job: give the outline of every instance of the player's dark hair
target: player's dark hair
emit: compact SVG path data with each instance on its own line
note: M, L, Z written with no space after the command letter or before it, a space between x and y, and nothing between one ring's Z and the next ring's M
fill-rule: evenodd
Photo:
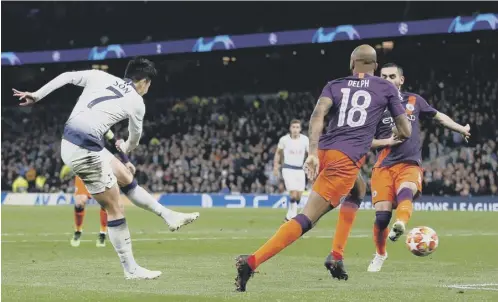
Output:
M131 60L130 60L125 71L125 78L131 79L133 81L139 81L145 78L148 82L157 75L157 71L155 67L154 63L147 59L141 57L137 57Z
M388 63L384 65L383 64L382 68L390 68L392 67L397 68L400 76L403 76L403 68L395 63Z
M300 124L301 126L301 121L298 119L292 119L290 123L290 125L295 124Z

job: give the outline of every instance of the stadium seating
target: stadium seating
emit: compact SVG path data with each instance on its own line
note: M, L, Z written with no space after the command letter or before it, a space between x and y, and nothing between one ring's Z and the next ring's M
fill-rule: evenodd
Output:
M137 165L137 180L153 192L236 192L275 193L284 191L283 183L272 175L272 161L278 138L286 132L291 118L302 118L305 130L316 97L310 93L292 93L282 91L278 93L252 96L226 95L219 97L195 97L148 102L148 112L142 144L133 154L131 160ZM438 93L430 94L418 90L437 108L448 113L462 123L467 121L471 124L473 136L468 145L458 136L429 123L424 124L422 152L425 160L424 195L483 195L496 194L497 166L498 155L496 122L496 93L498 82L484 82L472 81L465 86L453 85L440 88ZM12 184L19 175L28 178L29 191L48 191L72 190L70 175L63 168L59 153L59 141L62 125L69 112L58 111L49 104L36 110L36 114L23 114L20 126L14 112L4 119L2 128L12 130L3 132L2 153L2 190L12 190ZM371 152L363 171L368 177L375 158ZM126 135L126 126L114 130L122 137ZM450 97L457 102L446 102L446 97ZM479 99L481 102L468 102L467 99Z

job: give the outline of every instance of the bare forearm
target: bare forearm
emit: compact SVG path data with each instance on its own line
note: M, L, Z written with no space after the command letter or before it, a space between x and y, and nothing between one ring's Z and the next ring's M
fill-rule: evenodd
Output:
M313 116L312 114L309 125L309 154L312 155L317 155L318 149L318 145L320 136L323 130L324 123L324 119L323 116Z
M324 127L324 116L328 113L330 108L332 107L333 103L332 99L325 97L321 97L318 101L311 116L309 124L309 150L308 154L312 156L317 156L319 139Z
M280 165L281 158L280 154L280 150L278 148L277 150L274 157L274 161L273 163L274 169L278 169L278 168Z
M374 139L372 142L371 149L374 149L386 147L391 145L391 139L389 138L385 138L387 139Z
M457 132L462 133L466 130L464 130L464 126L461 125L452 120L450 117L445 114L439 112L436 116L435 118L440 124L449 129Z
M398 137L401 139L406 139L410 137L411 136L412 128L411 122L408 119L406 114L403 114L398 116L394 118L395 123L398 133Z

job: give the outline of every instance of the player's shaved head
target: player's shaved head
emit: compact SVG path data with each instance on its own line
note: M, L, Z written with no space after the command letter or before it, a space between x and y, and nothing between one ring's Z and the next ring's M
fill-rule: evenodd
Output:
M351 54L350 66L351 70L355 73L366 73L373 74L377 67L378 66L377 61L377 56L376 52L374 48L367 44L363 44L355 48Z

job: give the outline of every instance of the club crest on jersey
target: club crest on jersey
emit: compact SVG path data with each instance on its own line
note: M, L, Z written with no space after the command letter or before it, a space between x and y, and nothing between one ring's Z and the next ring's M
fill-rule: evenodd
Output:
M373 191L372 193L372 197L376 197L377 195L377 191Z
M406 104L406 108L410 111L414 111L415 109L415 107L411 104Z

